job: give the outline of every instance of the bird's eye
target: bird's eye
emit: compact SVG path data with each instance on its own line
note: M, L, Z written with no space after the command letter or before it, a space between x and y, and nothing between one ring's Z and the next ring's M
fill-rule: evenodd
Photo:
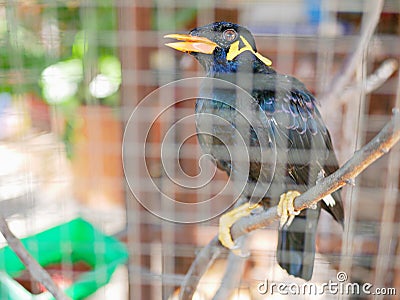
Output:
M237 37L237 32L233 29L228 29L223 32L223 37L226 41L230 42L235 40Z

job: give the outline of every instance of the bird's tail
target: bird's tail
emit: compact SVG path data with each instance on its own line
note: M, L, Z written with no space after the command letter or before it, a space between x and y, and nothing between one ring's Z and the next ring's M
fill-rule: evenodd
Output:
M290 226L285 226L279 230L277 253L277 259L280 266L290 274L307 280L311 279L313 272L315 253L315 243L318 219L320 211L320 207L319 204L317 209L307 209L303 211L302 215L296 216Z

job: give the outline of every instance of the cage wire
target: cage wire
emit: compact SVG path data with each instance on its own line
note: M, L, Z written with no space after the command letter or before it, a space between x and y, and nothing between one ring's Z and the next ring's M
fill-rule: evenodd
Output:
M166 48L164 34L185 33L194 28L218 21L228 21L246 26L255 36L258 52L272 60L273 66L278 72L300 79L319 101L319 109L331 134L335 151L341 166L357 150L373 138L391 118L393 107L400 107L398 62L400 54L400 4L397 0L371 1L286 0L282 1L115 1L111 0L53 1L0 1L0 210L17 237L26 237L81 216L106 234L112 235L125 244L129 253L129 262L117 268L108 284L98 290L87 299L178 299L181 285L194 259L218 232L219 215L233 204L234 192L229 190L215 201L208 201L218 194L228 181L227 175L214 167L210 159L204 156L196 137L194 106L201 80L186 81L181 79L204 77L204 70L191 56ZM201 278L193 299L260 299L269 298L330 299L398 297L400 292L399 191L400 148L396 146L342 190L345 214L344 231L327 213L321 213L318 226L314 272L310 282L318 288L329 282L371 284L370 295L363 291L358 295L347 291L316 293L286 294L277 292L260 293L260 284L269 283L304 286L305 281L288 275L276 262L277 224L251 232L241 244L250 255L244 259L224 251ZM67 260L61 262L56 273L65 278L76 272ZM105 250L103 244L95 244L95 252L101 255ZM33 286L34 280L30 277L25 280Z

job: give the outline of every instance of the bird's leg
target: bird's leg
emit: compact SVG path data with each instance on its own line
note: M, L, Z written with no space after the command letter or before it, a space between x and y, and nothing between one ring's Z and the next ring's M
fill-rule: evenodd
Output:
M262 206L259 204L254 204L246 203L222 215L219 221L219 239L222 245L231 250L236 248L236 244L233 241L230 231L230 229L234 223L243 217L249 216L253 210L254 210Z
M295 211L294 204L294 200L301 194L297 191L288 191L287 193L283 193L280 197L280 200L278 204L277 211L278 215L280 218L280 228L282 228L286 222L288 227L292 222L295 216L299 214L301 212L299 211Z

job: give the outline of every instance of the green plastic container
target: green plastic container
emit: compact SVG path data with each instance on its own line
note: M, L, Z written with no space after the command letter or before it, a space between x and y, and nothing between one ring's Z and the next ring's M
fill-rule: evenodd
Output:
M77 218L69 222L21 240L32 256L44 267L55 264L68 265L72 266L75 263L82 262L90 266L90 270L82 273L70 286L65 289L66 294L73 299L81 299L93 293L100 287L108 283L117 266L126 262L128 258L128 253L125 245L114 238L103 234L89 223L81 218ZM48 291L35 295L26 289L15 280L22 272L26 272L25 267L9 246L0 249L0 299L13 299L17 300L34 299L54 299Z

